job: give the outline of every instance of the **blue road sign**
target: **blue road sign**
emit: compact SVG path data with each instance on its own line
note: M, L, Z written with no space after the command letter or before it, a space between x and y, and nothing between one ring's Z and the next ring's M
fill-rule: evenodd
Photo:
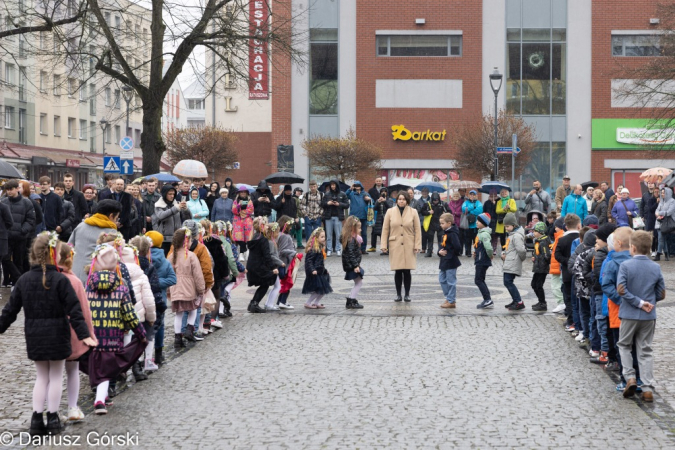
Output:
M124 150L129 150L133 149L134 143L132 138L128 136L126 136L121 139L119 144L121 149Z
M497 153L500 154L510 154L513 152L513 148L511 147L498 147L497 149ZM521 152L521 148L517 147L515 153L517 154Z
M121 174L125 175L129 175L133 174L133 161L131 160L123 160L122 159L120 168L121 170Z
M116 156L104 156L104 173L120 173L121 169L120 168L120 157Z

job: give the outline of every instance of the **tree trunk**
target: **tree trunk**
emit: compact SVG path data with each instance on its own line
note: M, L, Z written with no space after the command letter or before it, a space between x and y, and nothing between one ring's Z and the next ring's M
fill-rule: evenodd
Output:
M142 174L145 175L155 174L160 172L160 164L161 158L166 149L162 135L161 120L163 112L162 103L155 104L151 101L149 105L145 102L143 108L143 130L141 134L141 146L143 157Z

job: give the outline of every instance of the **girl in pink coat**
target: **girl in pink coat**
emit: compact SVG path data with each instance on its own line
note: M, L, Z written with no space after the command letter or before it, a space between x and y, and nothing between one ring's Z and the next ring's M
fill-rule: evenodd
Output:
M238 196L234 202L232 209L234 218L233 219L233 235L234 241L240 246L240 254L244 254L247 250L246 242L249 242L253 227L254 206L249 196L248 190L242 186L239 190Z

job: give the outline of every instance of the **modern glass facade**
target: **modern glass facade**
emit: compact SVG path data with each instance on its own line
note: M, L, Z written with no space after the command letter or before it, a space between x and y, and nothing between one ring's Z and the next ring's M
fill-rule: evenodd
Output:
M523 187L530 186L534 180L539 180L544 188L552 190L560 184L566 169L566 109L567 49L566 45L567 29L567 0L507 0L506 5L506 68L506 109L511 114L522 116L525 121L535 126L538 141L528 167L522 175Z

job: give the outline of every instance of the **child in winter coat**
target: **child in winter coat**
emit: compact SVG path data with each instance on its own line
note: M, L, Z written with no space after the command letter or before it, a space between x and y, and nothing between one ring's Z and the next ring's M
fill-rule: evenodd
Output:
M167 292L168 288L176 284L177 280L173 268L165 256L162 248L163 240L163 235L156 231L150 231L145 234L152 242L152 247L150 251L151 262L156 271L161 297L161 304L157 304L156 309L156 320L154 325L155 331L155 349L154 362L160 367L164 361L163 355L164 339L165 332L164 318L167 307Z
M225 282L221 284L219 317L225 318L232 317L230 301L230 295L233 289L243 282L246 276L246 269L242 262L239 261L239 246L235 244L232 238L232 230L233 226L230 222L216 221L217 233L222 243L223 249L228 260L228 264L230 269L230 278Z
M474 249L473 256L475 260L475 277L474 281L483 296L483 301L477 307L477 309L486 309L494 307L490 292L485 281L488 268L492 265L493 252L492 241L492 231L489 226L493 218L487 213L478 214L476 223L478 232L474 244Z
M265 305L265 309L269 311L277 311L281 309L275 304L281 288L279 273L286 265L279 256L279 251L276 242L279 236L279 224L275 222L266 224L263 234L267 240L269 246L271 263L277 270L277 275L272 289L269 293Z
M221 288L223 284L227 283L230 278L230 273L231 267L226 254L223 244L218 235L214 233L212 224L208 219L204 219L199 223L204 231L203 243L209 252L213 261L213 271L214 283L211 289L216 301L212 311L208 311L204 325L205 331L210 332L223 327L222 323L218 319L218 314L220 306Z
M71 343L72 353L67 359L65 364L67 379L68 415L68 421L73 423L78 422L84 419L84 414L77 404L80 386L79 363L79 358L89 350L89 347L79 340L75 331L71 325ZM92 322L91 311L84 287L78 276L72 272L74 249L68 245L62 244L60 246L58 268L60 272L68 278L78 298L84 319L87 324L89 332L89 336L96 341L95 334Z
M564 222L562 218L557 218L554 223L554 227L555 231L553 235L553 243L551 249L551 259L549 272L551 275L551 289L556 300L557 305L552 312L556 313L563 313L565 309L564 299L562 291L562 276L560 264L555 257L556 248L559 240L564 234Z
M546 233L547 229L544 222L538 222L534 227L533 231L534 237L534 255L532 256L533 266L533 274L531 286L538 299L538 303L532 306L533 311L547 311L547 305L545 295L544 286L547 276L550 271L551 254L551 243L549 238Z
M107 414L107 406L113 405L108 396L108 388L111 381L134 365L144 351L147 344L145 329L139 321L130 298L130 290L121 278L118 265L119 255L116 249L110 244L104 244L97 247L94 253L86 287L87 296L91 307L94 330L99 344L88 356L86 361L81 360L80 369L89 375L91 387L97 389L94 410L96 415ZM125 328L131 329L138 339L125 346L123 337Z
M70 325L74 329L78 339L85 345L91 347L96 345L96 341L91 336L82 312L79 300L68 278L57 270L60 243L55 232L43 232L34 239L30 254L31 270L20 277L16 283L9 302L5 306L0 317L0 333L4 333L15 320L23 307L25 318L25 333L28 358L35 362L37 375L33 395L33 412L29 433L33 435L57 434L61 432L61 425L58 412L61 398L65 361L72 353ZM43 415L45 402L47 402L47 425L45 426Z
M356 216L349 216L345 221L343 226L341 239L343 248L342 259L342 265L345 272L345 280L350 280L354 281L354 285L351 291L350 296L346 298L346 309L363 309L362 305L358 303L357 297L363 283L363 279L365 272L361 266L362 253L360 249L362 244L361 231L362 223Z
M279 256L285 265L287 274L283 279L280 279L281 287L277 303L277 306L281 309L293 309L295 308L286 301L294 284L293 277L293 273L302 258L298 258L295 244L291 235L295 221L290 216L282 216L278 221L281 228L277 241Z
M330 283L330 276L324 265L324 260L326 257L326 250L325 246L326 238L326 234L323 228L319 227L313 232L308 241L308 249L305 261L305 271L306 277L303 287L302 294L311 294L304 306L308 309L323 309L326 307L319 302L324 295L333 292Z
M574 275L574 285L578 306L578 312L580 320L580 331L576 338L580 346L584 347L588 345L588 341L591 337L590 322L590 314L591 310L590 306L591 292L591 280L583 275L588 273L588 268L592 263L595 251L596 239L594 229L590 228L584 235L584 239L582 244L578 246L575 252L577 256L572 270Z
M459 237L459 231L454 224L454 216L449 213L445 213L440 216L439 224L444 233L438 253L441 258L439 265L439 279L445 298L445 303L441 304L441 308L456 308L456 285L457 281L456 272L458 267L461 266L458 256L462 253L463 247ZM431 245L428 241L428 245Z
M279 272L272 259L268 241L264 235L264 229L266 225L266 221L263 217L259 217L254 220L253 225L254 234L248 244L249 257L247 263L247 271L246 276L248 280L249 286L258 286L253 298L248 306L248 312L253 313L263 313L267 311L260 307L259 303L267 292L270 286L274 284Z
M524 242L525 238L523 229L518 225L515 214L511 212L505 215L503 223L505 230L508 234L501 257L503 261L503 275L504 285L509 292L512 298L512 302L505 306L508 310L515 311L524 309L525 307L518 290L514 283L515 278L522 275L522 264L526 257L526 250Z

